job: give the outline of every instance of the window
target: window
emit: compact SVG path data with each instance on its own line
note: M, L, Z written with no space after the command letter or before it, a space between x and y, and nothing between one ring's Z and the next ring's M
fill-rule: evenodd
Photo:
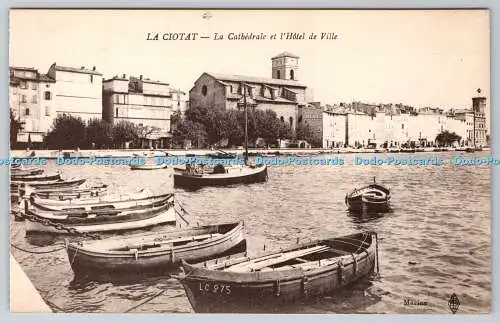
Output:
M280 71L278 70L276 75L278 80L279 78L280 80Z
M93 83L93 75L90 75L90 82Z
M115 111L115 117L118 117L118 108L116 108Z
M27 98L26 95L21 95L21 103L26 103L27 102Z
M282 122L284 122L284 118L282 115L280 118L281 123Z
M26 108L25 111L25 116L29 116L30 115L30 111L29 108Z
M50 116L50 110L48 106L46 106L45 109L45 116Z
M294 69L290 70L290 79L293 80L294 80L294 70L292 70Z
M207 95L207 90L208 92L207 88L206 84L205 86L204 84L202 87L202 95L205 96Z
M230 85L230 93L233 93L233 87L234 86Z
M404 129L404 124L401 124L401 129Z
M23 89L27 89L28 87L27 82L23 80L21 81L20 82L20 88Z
M37 90L38 88L38 83L34 82L31 83L32 87L32 90Z
M37 95L33 95L32 97L32 101L30 101L34 104L38 103L37 102Z
M46 84L46 88L50 88L50 85L48 84Z
M290 128L293 128L293 117L289 117Z
M47 91L45 91L44 96L45 100L51 100L51 92Z

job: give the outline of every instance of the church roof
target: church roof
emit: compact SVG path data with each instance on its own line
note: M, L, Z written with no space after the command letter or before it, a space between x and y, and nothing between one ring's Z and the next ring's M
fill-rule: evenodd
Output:
M233 75L225 74L205 73L220 81L242 82L271 85L285 86L302 88L306 88L306 86L301 84L294 80L290 80L267 78L253 77L249 76Z
M286 52L283 52L271 58L273 59L280 58L280 57L284 57L299 58L298 56L289 52L285 51Z

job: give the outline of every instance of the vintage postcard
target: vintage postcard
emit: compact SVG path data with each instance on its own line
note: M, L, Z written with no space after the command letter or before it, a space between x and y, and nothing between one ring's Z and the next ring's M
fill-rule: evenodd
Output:
M490 12L486 10L122 10L11 9L10 14L9 98L11 155L0 162L10 170L11 220L11 312L117 313L172 313L471 314L491 312L491 172L500 162L490 151Z

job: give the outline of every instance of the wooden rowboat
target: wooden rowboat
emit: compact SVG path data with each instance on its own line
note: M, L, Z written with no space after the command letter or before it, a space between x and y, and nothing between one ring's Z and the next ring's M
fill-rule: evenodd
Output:
M165 164L158 164L160 165L152 164L147 164L143 165L130 165L131 170L152 170L163 169L169 167Z
M42 213L32 209L25 209L24 213L39 220L38 222L27 221L26 232L48 232L64 234L66 231L59 230L53 226L45 225L40 222L48 222L69 228L73 228L80 232L93 232L116 231L128 230L149 227L160 224L171 223L176 224L176 215L174 209L174 197L172 193L167 203L157 206L135 210L105 209L90 211L82 211L78 210L46 213Z
M52 173L48 174L42 173L41 174L31 175L20 175L12 174L11 177L11 182L39 182L48 181L59 180L60 178L60 174L58 173Z
M22 183L25 185L29 186L34 189L36 190L51 189L65 189L76 188L81 185L87 180L83 178L70 178L68 179L60 179L55 181L45 182L36 182Z
M11 168L11 176L15 176L19 177L26 176L39 175L43 173L44 171L43 169L36 167L28 167L30 168L24 167L20 167L16 168Z
M31 206L39 210L48 211L70 211L75 210L82 211L89 211L107 209L114 209L125 210L149 208L167 203L171 198L171 193L154 196L147 190L143 190L134 195L111 195L100 197L96 197L88 199L65 200L61 201L48 199L44 199L34 196L29 197Z
M38 198L48 200L46 199L62 201L79 199L83 199L98 198L107 194L108 185L105 184L96 186L84 187L70 189L64 188L62 189L46 188L33 190L29 185L25 188L20 189L19 193L21 197L28 196L34 196Z
M222 165L216 165L211 173L199 172L193 171L192 165L186 165L186 170L174 169L174 186L191 189L195 189L207 186L224 186L236 184L248 184L260 182L265 182L267 179L267 165L261 165L253 166L247 165L243 165L240 167L225 167Z
M328 294L373 272L377 258L377 241L375 232L365 232L337 238L332 238L294 246L289 249L255 258L241 257L230 257L193 265L182 261L182 273L175 277L180 281L195 312L221 312L225 313L278 312L283 311L283 307L308 298Z
M374 183L359 189L354 189L351 193L347 194L345 198L345 202L348 207L350 211L357 212L384 212L390 210L390 204L391 194L389 189L381 185L377 184L374 179Z
M67 243L66 250L73 270L76 275L83 274L93 274L104 273L108 274L129 272L164 271L179 263L180 259L193 260L209 259L225 253L244 241L243 222L198 227L182 230L174 230L149 233L144 233L98 240L93 240L71 243Z

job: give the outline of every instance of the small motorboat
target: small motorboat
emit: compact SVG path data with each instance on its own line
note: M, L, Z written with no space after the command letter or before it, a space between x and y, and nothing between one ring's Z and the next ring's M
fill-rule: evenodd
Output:
M384 212L390 210L390 204L391 194L389 189L381 185L377 184L374 177L374 183L359 189L354 189L351 193L347 194L345 198L345 202L348 207L350 211L359 212Z
M187 164L185 170L175 169L174 176L174 186L184 188L195 189L207 186L224 186L236 184L248 184L261 182L265 182L267 179L267 165L257 165L253 166L249 165L243 165L232 167L228 167L220 164L213 167L212 172L205 172L202 165L193 165Z
M104 273L108 274L130 272L163 271L177 267L181 259L188 260L198 260L211 259L221 255L235 247L244 241L243 222L231 223L198 227L182 230L176 230L152 232L94 240L68 243L66 247L68 256L71 262L71 266L75 274L91 274Z
M210 158L217 159L234 159L238 157L236 154L228 153L224 151L220 150L216 150L218 151L211 153L207 153L206 156Z
M378 268L377 236L375 232L368 231L341 237L325 239L303 244L299 244L287 249L252 258L240 255L217 259L197 264L190 264L183 260L181 274L173 277L178 279L183 286L190 303L196 313L222 313L283 312L283 308L306 299L325 295L367 276L374 271L376 263Z
M105 209L115 209L124 210L141 209L153 207L165 204L171 199L172 192L170 193L154 196L147 190L144 189L135 194L119 195L112 194L114 195L97 196L89 199L61 200L46 199L35 196L31 196L29 200L32 207L36 208L37 210L50 211L61 211L82 210L89 211Z
M108 208L96 209L92 211L80 210L41 212L32 208L25 207L24 212L24 217L32 217L39 221L27 221L26 232L47 232L63 234L69 232L60 229L64 228L69 229L74 229L80 232L95 232L118 231L144 228L167 223L176 224L176 216L174 208L174 196L172 193L168 202L158 206L154 206L140 209L118 209ZM49 221L55 225L46 225ZM56 226L61 227L59 230Z

